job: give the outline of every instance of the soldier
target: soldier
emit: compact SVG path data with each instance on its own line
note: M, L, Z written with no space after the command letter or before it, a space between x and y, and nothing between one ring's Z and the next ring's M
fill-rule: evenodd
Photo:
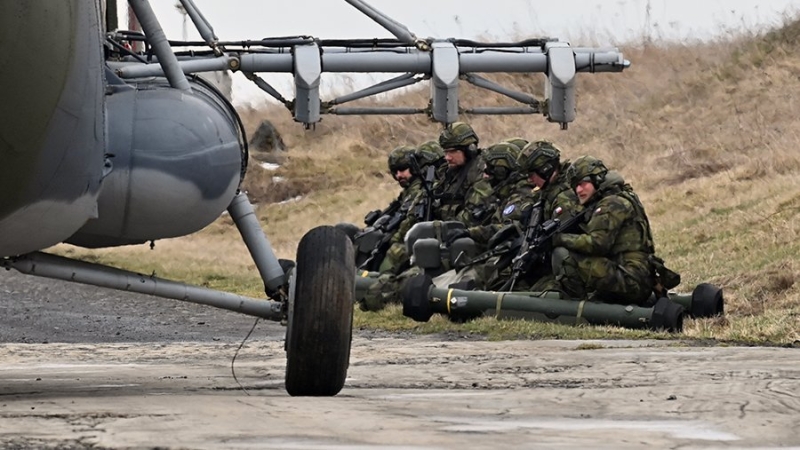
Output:
M484 224L490 220L493 210L491 185L483 176L483 164L478 147L478 137L470 126L462 122L456 122L446 127L439 136L439 143L444 152L444 157L447 164L446 170L439 176L431 191L424 191L415 199L407 217L400 226L400 231L393 239L392 246L395 252L405 252L403 241L406 233L417 222L436 220L451 221L460 221L468 227Z
M456 122L447 126L439 136L439 143L444 151L448 167L443 179L434 187L435 202L434 209L434 220L453 220L462 222L468 227L482 224L491 217L490 200L492 193L491 185L483 177L483 166L478 147L479 139L472 127L463 122Z
M479 139L473 129L466 123L458 122L446 126L439 136L439 143L443 150L447 167L441 179L437 180L431 192L424 192L417 197L408 216L401 225L401 230L408 230L417 222L434 220L453 221L460 221L468 227L482 224L489 220L492 214L492 188L488 181L483 178L483 165L478 147ZM406 269L408 265L394 266L392 271L383 271L377 282L368 290L364 298L358 300L362 308L368 310L379 310L387 303L399 301L399 289L404 280L414 275L417 268ZM395 234L390 251L394 258L401 254L404 261L408 261L404 242L405 232ZM425 210L428 214L419 214ZM430 207L424 207L427 202Z
M405 235L410 227L410 223L406 219L413 209L420 197L426 195L425 191L433 187L424 185L432 181L425 179L428 168L432 167L434 171L434 181L443 174L444 162L444 153L437 141L429 141L422 144L407 156L408 162L413 166L412 172L419 170L420 173L413 173L411 185L405 190L409 191L409 195L403 197L401 212L403 219L392 236L390 242L390 246L378 270L382 272L398 273L409 267L409 255L407 255L403 241ZM413 156L415 163L410 162Z
M532 190L532 185L520 174L517 160L521 150L514 144L505 141L489 147L480 154L484 164L484 177L492 187L493 193L491 205L493 215L489 223L470 227L466 229L449 230L445 240L449 243L463 237L471 237L480 247L485 247L489 240L503 225L516 221L521 217L522 205L521 198L530 197Z
M577 197L567 181L566 172L570 164L569 160L561 162L561 152L556 145L549 141L541 141L531 142L523 148L517 161L521 171L527 178L527 182L537 188L533 194L519 196L505 208L519 210L514 221L507 225L492 238L492 247L497 247L503 242L516 238L529 224L532 206L538 202L541 212L540 223L555 219L564 221L574 216L581 209ZM516 289L542 290L555 289L559 286L554 282L549 263L527 265L527 270L519 275L519 282L513 283ZM491 280L487 283L494 288L511 275L510 270L506 270L501 263L498 268L501 272L495 275L499 280ZM541 261L550 261L549 253L541 256ZM509 215L513 215L515 211L509 211ZM505 264L510 263L506 257Z
M650 261L654 254L654 245L648 219L643 206L631 187L615 172L610 172L600 159L589 156L584 156L577 159L569 168L567 176L581 204L586 208L581 227L586 232L582 234L562 233L553 238L554 250L552 260L553 271L562 290L571 297L586 298L588 294L594 293L593 299L609 302L643 304L650 296L654 288L653 269Z
M386 209L371 211L365 218L366 229L352 231L355 225L349 224L337 224L337 226L349 234L356 246L356 264L358 268L368 270L377 270L384 258L392 238L397 231L401 222L405 217L412 200L421 192L421 182L414 172L411 161L417 149L411 146L399 146L392 150L388 157L388 171L403 189L395 200L393 200Z
M381 274L377 281L367 292L363 298L356 299L362 310L376 311L382 309L386 304L399 301L398 289L403 279L413 276L416 272L411 271L410 256L406 251L404 236L414 223L413 219L416 215L415 211L421 204L421 199L427 196L426 189L431 189L434 182L442 177L446 166L444 162L444 153L437 141L429 141L419 145L414 154L417 163L421 173L414 181L419 180L420 186L418 193L407 205L404 219L392 237L390 246L379 268ZM421 178L427 173L429 167L433 167L435 176L433 181ZM432 185L426 187L428 183Z
M518 161L522 172L526 174L529 182L538 188L538 198L543 202L543 221L559 218L563 221L571 217L580 210L578 199L568 182L566 173L571 164L568 160L561 162L561 150L553 142L541 140L530 143L523 148Z
M416 148L409 146L400 146L391 151L388 157L388 163L389 171L392 176L404 190L398 198L398 200L408 196L407 189L411 183L412 179L412 170L410 160L411 155L416 151Z

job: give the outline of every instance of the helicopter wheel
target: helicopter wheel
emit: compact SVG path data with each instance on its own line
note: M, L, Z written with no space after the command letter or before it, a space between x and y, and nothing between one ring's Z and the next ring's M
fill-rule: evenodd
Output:
M297 253L297 264L290 287L288 321L286 340L287 361L285 383L287 392L292 396L334 396L343 388L348 368L351 344L355 281L354 251L350 240L344 232L332 226L322 226L310 230L300 241Z

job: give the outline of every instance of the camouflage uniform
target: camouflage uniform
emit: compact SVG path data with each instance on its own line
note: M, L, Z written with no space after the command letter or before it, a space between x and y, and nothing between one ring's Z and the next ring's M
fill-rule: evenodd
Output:
M578 298L585 298L593 292L593 299L610 302L643 304L653 292L653 270L649 258L655 253L652 235L644 208L630 186L619 176L611 176L602 161L585 155L574 162L568 172L571 186L575 187L582 181L590 181L597 190L586 206L590 209L581 225L584 234L563 234L555 237L553 244L559 246L553 252L553 270L562 289L567 295Z
M451 220L460 221L468 227L478 225L488 220L491 214L489 210L492 191L491 186L483 177L484 165L478 147L479 140L473 129L467 123L457 122L447 126L439 136L439 143L445 151L457 150L462 152L466 158L465 164L461 166L448 168L443 179L434 186L435 203L434 208L434 219L446 221Z
M406 251L404 243L405 235L413 224L409 221L408 217L414 215L414 210L419 201L426 193L423 185L425 173L429 167L433 167L437 178L443 173L444 162L442 150L437 141L430 141L420 145L414 152L414 156L418 168L422 173L414 174L412 183L414 190L404 197L402 209L405 218L392 237L390 246L383 261L380 265L379 271L397 274L409 266L409 256Z
M522 216L523 197L531 195L532 187L526 180L520 178L518 161L520 149L509 142L502 142L491 146L480 154L485 166L484 174L494 190L491 200L492 217L488 223L463 229L450 230L444 239L448 245L460 238L469 237L475 242L478 251L485 251L490 238L505 225L518 222ZM489 259L484 262L475 262L470 266L473 271L468 274L463 271L459 272L459 277L474 279L479 287L484 287L495 272L493 259Z
M492 214L492 189L488 181L483 179L483 161L479 158L478 137L470 126L462 122L456 122L446 127L439 136L439 143L442 149L456 149L462 151L466 158L465 164L459 167L447 168L443 175L433 186L432 193L434 197L430 210L432 215L431 220L454 220L463 222L467 227L480 225L488 221ZM421 270L413 267L400 273L394 272L382 273L377 282L369 288L364 299L358 299L362 308L372 310L381 309L385 304L399 301L402 282ZM417 222L426 219L418 217L419 210L430 200L427 193L423 191L411 206L409 213L394 238L388 255L407 258L404 240L406 232Z
M490 219L492 211L492 196L493 192L490 184L483 177L483 164L480 158L472 156L463 167L448 168L443 179L434 186L434 194L433 219L445 221L453 220L462 222L468 227L482 224Z
M536 201L533 187L526 178L521 178L511 187L512 191L506 199L505 203L496 210L490 225L482 227L477 232L470 228L470 235L475 234L474 240L485 248L486 253L497 249L488 248L491 241L503 228L510 227L518 230L515 236L521 234L520 230L524 229L524 221L532 206ZM476 275L475 280L478 289L489 289L502 285L510 274L509 261L501 265L505 269L499 273L496 266L501 260L503 256L493 256L484 263L480 263L474 266ZM504 257L510 258L514 256L508 254ZM502 242L493 243L493 245L503 244Z
M569 161L560 162L561 151L550 141L536 141L524 146L517 161L521 172L529 177L533 174L537 174L542 180L550 180L527 196L521 197L521 209L515 223L520 234L524 234L524 229L527 227L533 205L541 200L542 206L542 222L554 219L565 221L577 214L581 209L577 197L567 181L566 172L570 165ZM530 267L527 272L522 274L515 286L515 290L543 290L554 289L558 286L554 281L549 264L541 264ZM500 279L510 276L510 268L496 275ZM549 262L549 254L543 258Z
M410 206L412 201L417 197L422 190L422 181L417 173L415 173L412 167L411 158L416 156L417 148L410 146L401 146L396 148L390 153L388 161L389 170L393 178L397 181L396 172L411 169L412 176L409 183L398 196L395 201L400 205L400 210L406 212Z
M582 209L579 204L578 199L567 178L567 171L571 164L568 160L561 162L561 150L550 141L535 141L525 146L520 154L519 163L522 171L530 176L536 174L542 179L547 180L542 188L537 190L537 200L543 201L543 221L559 218L564 221L573 216Z
M557 218L563 223L578 214L583 209L569 184L566 173L570 165L569 160L561 163L555 179L542 189L537 191L537 198L543 202L543 221L551 220ZM556 281L550 264L544 264L537 267L533 267L522 277L524 282L519 285L519 290L542 291L559 289L560 285ZM549 261L550 257L549 252L544 261Z
M428 220L453 220L462 222L468 227L483 224L490 219L492 211L492 187L483 177L483 162L478 156L480 152L477 148L478 139L471 127L461 122L457 122L444 129L439 138L440 148L460 148L468 159L463 166L448 168L439 174L431 192L434 198L430 206L431 216ZM421 213L426 203L431 201L427 191L423 190L414 201L405 220L401 223L400 228L392 242L392 252L396 254L405 253L404 237L413 225L426 219Z
M485 173L490 176L488 180L494 191L490 201L491 209L493 213L488 224L469 227L466 231L470 237L480 246L485 246L489 240L503 225L520 219L522 212L520 200L524 195L531 196L532 187L527 180L521 178L517 161L521 150L511 143L501 142L490 147L481 153L485 168Z
M397 173L412 169L411 158L417 150L410 146L400 146L391 151L388 157L388 170L391 175L403 188L397 198L390 203L385 209L370 212L365 218L366 228L362 229L357 229L352 233L351 238L356 246L356 263L359 268L367 270L376 270L385 256L387 249L386 245L397 231L398 227L398 221L405 217L410 203L420 193L422 182L411 172L411 176L401 182L397 177ZM337 224L338 228L350 224ZM342 229L350 230L350 227Z

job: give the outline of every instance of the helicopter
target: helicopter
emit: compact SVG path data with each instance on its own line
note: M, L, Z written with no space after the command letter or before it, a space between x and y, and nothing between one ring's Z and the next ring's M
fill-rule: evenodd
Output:
M394 38L320 39L309 36L289 36L244 40L222 40L192 0L179 1L202 38L202 42L169 41L148 0L128 0L142 30L120 30L116 3L99 0L34 0L2 3L0 11L0 160L0 256L3 267L27 274L212 306L286 324L286 391L293 396L334 396L343 388L349 363L355 283L354 249L347 235L332 225L310 229L298 243L296 261L279 261L255 214L254 207L240 186L247 172L248 142L243 124L234 106L214 85L197 75L216 71L239 72L288 109L296 122L310 129L325 115L422 114L441 124L456 122L461 114L537 114L565 129L576 117L575 79L578 73L621 72L631 65L616 48L583 48L548 37L496 44L451 38L421 38L362 0L345 1L388 30ZM136 245L192 234L206 227L226 211L232 218L264 283L265 298L251 298L43 252L55 244L66 243L91 249ZM385 106L349 107L347 103L419 83L430 84L430 102L417 108ZM321 99L320 80L323 73L377 73L397 74L392 78L331 99ZM504 87L478 74L496 72L543 73L546 99ZM503 95L517 102L516 106L466 107L459 103L459 84L463 82ZM261 73L281 73L293 76L294 99L287 99L262 77Z

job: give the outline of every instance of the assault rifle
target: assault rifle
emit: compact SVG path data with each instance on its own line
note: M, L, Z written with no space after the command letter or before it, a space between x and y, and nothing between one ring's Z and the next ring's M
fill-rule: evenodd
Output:
M406 217L409 209L398 198L376 219L372 225L361 232L361 235L377 231L382 233L381 238L372 249L368 258L357 267L361 270L377 271L381 262L385 256L391 245L391 241L394 234L399 228L401 224ZM435 169L433 166L429 166L426 176L422 183L426 193L426 199L430 195L431 185L434 179ZM409 155L409 166L412 176L421 177L421 169L414 155ZM430 208L428 207L425 213L430 221ZM369 214L365 218L365 222L370 218ZM355 237L358 239L359 235Z
M594 205L588 205L579 213L562 222L559 218L552 219L542 222L543 206L541 200L533 206L518 253L512 260L512 271L509 278L499 291L512 291L515 284L520 275L528 271L532 264L536 262L541 262L546 255L551 239L557 234L572 231L577 224L582 220L586 212L594 209Z
M393 215L399 210L402 205L400 198L393 200L387 208L383 210L374 210L369 212L364 218L364 222L367 227L372 227L379 228Z
M433 212L432 208L435 196L433 190L433 185L435 181L435 169L434 165L428 165L422 185L424 190L424 195L421 201L415 206L414 215L417 222L422 222L431 221L433 218ZM411 157L411 165L412 173L421 173L421 169L418 164L415 158Z
M356 243L362 237L367 235L380 233L380 239L373 247L368 258L358 265L359 270L367 270L374 271L379 269L378 266L388 250L391 244L391 238L397 230L407 214L407 209L402 207L400 200L396 200L384 211L388 212L373 221L373 224L356 234L355 239Z

